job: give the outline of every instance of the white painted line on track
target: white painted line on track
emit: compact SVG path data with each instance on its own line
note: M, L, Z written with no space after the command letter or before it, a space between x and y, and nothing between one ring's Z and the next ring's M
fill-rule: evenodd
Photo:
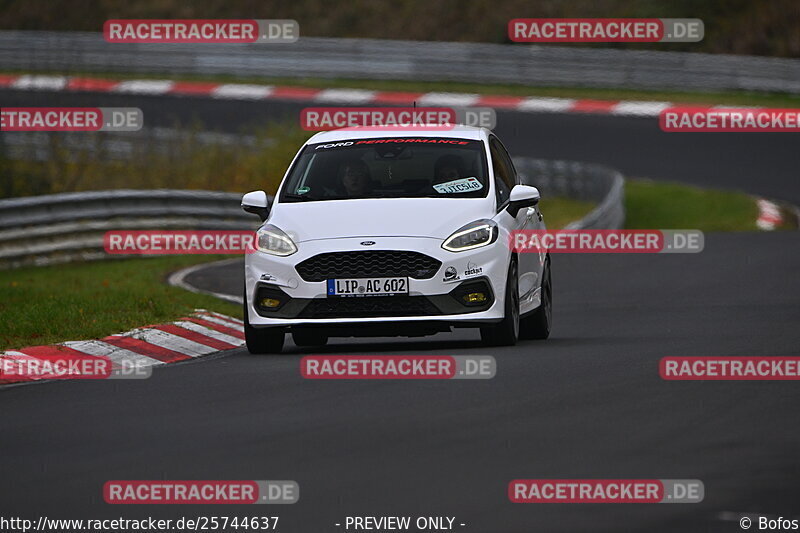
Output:
M187 276L210 265L222 265L241 260L239 259L230 259L211 263L207 263L195 265L175 272L170 275L167 281L170 285L174 286L199 294L204 294L213 296L233 303L242 304L244 299L239 296L235 296L199 289L189 284L184 280Z
M267 98L273 90L273 86L265 85L233 84L223 84L211 91L212 97L220 99L230 99L257 100Z
M622 101L612 109L611 114L616 115L646 116L655 117L659 116L662 111L672 106L669 102L648 102L644 101L640 102L632 101Z
M62 76L25 75L20 77L11 84L11 87L15 89L28 90L63 90L67 84L67 78Z
M375 97L376 91L359 89L326 89L320 91L313 99L320 102L340 103L353 104L368 103L373 101Z
M126 81L122 81L113 88L113 92L117 92L137 94L167 94L172 88L175 82L168 80L130 80Z
M522 111L537 112L535 111L556 112L565 112L570 110L574 105L576 101L573 99L558 98L538 97L532 97L524 100L518 105L516 109Z
M459 93L439 92L430 92L421 96L418 101L418 105L423 106L472 106L483 96L478 94Z

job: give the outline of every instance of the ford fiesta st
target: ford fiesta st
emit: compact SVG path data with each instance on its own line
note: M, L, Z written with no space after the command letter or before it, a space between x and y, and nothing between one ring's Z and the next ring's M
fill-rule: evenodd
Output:
M280 353L287 332L298 346L323 346L331 336L423 336L462 327L479 327L482 340L490 345L514 345L518 338L548 338L551 326L552 295L549 257L545 252L516 254L508 244L511 231L544 229L537 188L520 183L510 156L498 138L490 130L460 126L444 132L441 128L399 132L339 130L319 133L310 138L294 158L272 202L262 190L243 195L242 208L261 217L263 224L257 232L256 251L246 256L244 303L246 344L251 353Z

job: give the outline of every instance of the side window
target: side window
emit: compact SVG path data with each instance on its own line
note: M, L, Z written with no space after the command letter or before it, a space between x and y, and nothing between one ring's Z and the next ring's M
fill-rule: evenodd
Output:
M512 187L517 184L520 184L519 178L510 155L504 146L499 140L495 138L496 143L497 141L499 151L500 151L506 161L511 173L511 178L510 182Z
M511 189L515 182L514 170L510 160L505 150L495 137L490 137L490 152L492 159L493 170L495 175L495 182L498 208L507 202L509 198Z

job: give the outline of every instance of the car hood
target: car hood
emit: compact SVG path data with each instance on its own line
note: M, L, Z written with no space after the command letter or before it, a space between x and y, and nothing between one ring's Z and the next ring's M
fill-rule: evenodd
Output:
M462 226L474 220L493 217L493 203L487 198L459 199L419 198L415 199L377 199L333 200L312 202L278 203L274 207L267 222L287 232L296 242L338 238L396 236L423 237L444 239Z

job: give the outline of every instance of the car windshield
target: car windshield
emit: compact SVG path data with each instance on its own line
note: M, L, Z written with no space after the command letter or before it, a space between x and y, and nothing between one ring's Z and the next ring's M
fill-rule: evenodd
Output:
M466 139L433 137L400 137L396 138L360 139L307 145L295 163L282 189L280 202L294 202L342 199L384 198L474 198L487 196L489 182L483 141Z

